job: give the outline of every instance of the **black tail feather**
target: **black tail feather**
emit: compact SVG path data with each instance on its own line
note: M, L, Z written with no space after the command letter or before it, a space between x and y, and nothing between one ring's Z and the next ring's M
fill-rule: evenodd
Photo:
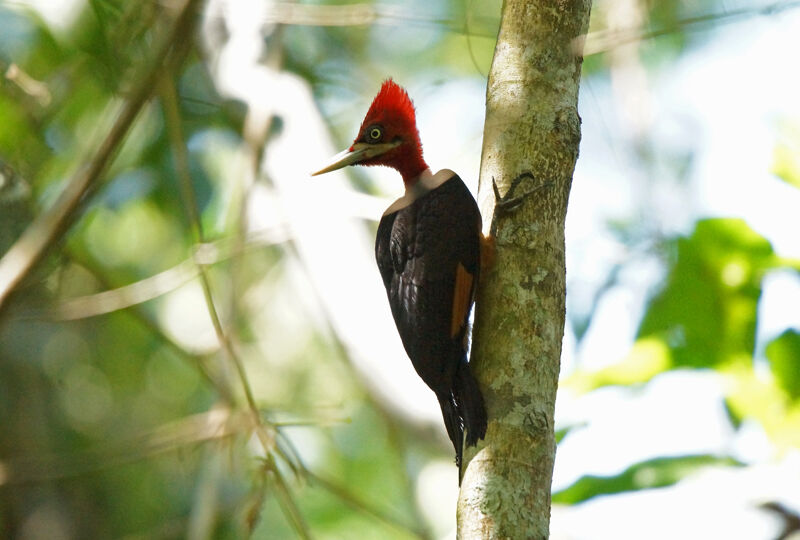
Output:
M458 365L452 387L447 394L437 395L442 412L446 429L456 453L456 463L459 469L459 482L460 484L464 437L464 432L466 431L466 446L474 446L478 440L484 438L487 426L487 417L482 394L465 360Z
M460 470L461 464L463 437L463 424L459 412L459 407L451 392L446 395L437 395L442 412L447 432L456 452L456 463Z
M462 420L462 424L466 432L466 446L474 446L478 440L484 438L487 426L487 416L482 395L477 383L470 370L469 366L466 362L462 362L457 371L453 392L455 399L458 404L458 410Z

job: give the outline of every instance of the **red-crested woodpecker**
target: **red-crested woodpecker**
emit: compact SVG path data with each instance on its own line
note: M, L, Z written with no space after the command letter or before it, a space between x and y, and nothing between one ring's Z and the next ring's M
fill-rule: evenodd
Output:
M405 349L420 377L435 392L441 408L447 432L456 452L456 462L460 470L463 444L473 445L486 434L487 418L482 395L467 361L467 327L480 271L481 217L473 196L458 175L447 169L432 173L424 160L412 102L405 90L390 79L384 82L367 113L353 144L314 175L325 173L350 165L381 165L395 168L402 176L406 192L384 212L379 224L375 248L378 267L385 286L392 314Z

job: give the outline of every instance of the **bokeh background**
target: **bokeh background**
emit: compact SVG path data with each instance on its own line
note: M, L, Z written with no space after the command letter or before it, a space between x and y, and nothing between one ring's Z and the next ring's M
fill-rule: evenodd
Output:
M320 4L237 0L198 1L193 31L176 39L170 61L152 56L155 45L167 38L179 1L68 0L0 1L0 253L5 253L35 216L45 212L105 139L119 109L146 72L160 65L165 72L94 190L86 197L70 228L27 280L0 320L0 537L30 539L111 538L454 538L457 474L435 399L414 374L395 333L371 253L377 218L403 187L394 170L349 169L314 179L308 174L351 141L381 81L391 76L414 97L426 158L433 168L454 168L477 193L486 82L500 18L500 1L466 0ZM553 487L552 538L560 539L715 538L750 539L800 538L800 72L800 2L756 0L596 0L593 7L580 92L583 137L567 217L568 312L556 413L558 444Z

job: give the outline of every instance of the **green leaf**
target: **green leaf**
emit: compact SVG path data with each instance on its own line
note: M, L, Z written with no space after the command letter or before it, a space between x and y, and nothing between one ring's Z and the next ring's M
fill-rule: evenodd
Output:
M603 476L587 475L580 478L570 486L553 494L552 499L553 503L570 504L576 504L590 499L596 496L661 487L672 485L689 475L704 468L712 466L741 466L741 462L729 457L721 457L708 454L653 458L633 465L618 475L612 476Z
M639 329L638 338L650 337L663 339L670 349L673 367L713 367L730 360L752 356L755 342L755 328L758 302L761 292L761 281L765 272L777 264L777 260L768 241L756 233L741 219L706 219L698 222L692 236L675 241L677 257L664 288L652 301Z
M775 377L766 377L755 371L752 361L733 363L724 367L723 371L726 376L726 405L735 418L756 420L763 428L778 452L800 448L800 400L792 400L790 394L782 387L785 383L776 373ZM793 361L795 364L798 356L792 349L793 345L784 349L791 354L781 359L779 370L791 371ZM780 347L794 340L787 338ZM790 381L796 381L796 375L792 374ZM773 349L773 358L777 357ZM776 369L773 363L772 370Z
M762 277L771 269L790 264L775 255L768 241L753 231L742 219L717 219L699 220L691 236L674 239L668 246L675 255L673 264L663 288L651 301L641 323L636 341L627 356L620 361L596 371L576 371L561 383L583 392L609 385L628 385L645 383L662 372L678 368L716 368L734 363L750 363L754 351L757 307L761 293Z
M800 188L800 149L794 148L786 143L779 143L775 148L773 152L773 157L772 172L777 176L789 184Z
M669 347L660 339L649 337L637 340L625 358L607 367L594 371L586 371L578 370L563 380L560 385L574 389L580 392L587 392L608 385L631 385L644 383L661 373L670 369L672 360Z
M773 151L773 160L771 172L792 186L800 187L800 125L790 123L786 123L780 126L780 139Z
M727 417L733 427L738 430L742 423L744 419L740 413L736 408L735 404L731 403L729 398L723 398L723 407Z
M773 373L782 388L790 395L793 400L800 398L800 355L800 332L793 330L787 330L767 345L765 353Z

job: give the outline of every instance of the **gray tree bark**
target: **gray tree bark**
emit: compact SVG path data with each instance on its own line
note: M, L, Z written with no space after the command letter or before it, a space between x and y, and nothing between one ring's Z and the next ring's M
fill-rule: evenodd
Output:
M565 315L565 256L564 225L568 199L580 138L580 120L577 109L583 37L587 31L591 0L505 0L501 24L488 84L479 198L486 233L494 233L494 262L482 276L476 307L472 364L485 396L490 425L484 442L465 456L465 468L458 505L458 538L548 538L549 530L551 481L555 454L553 419Z

